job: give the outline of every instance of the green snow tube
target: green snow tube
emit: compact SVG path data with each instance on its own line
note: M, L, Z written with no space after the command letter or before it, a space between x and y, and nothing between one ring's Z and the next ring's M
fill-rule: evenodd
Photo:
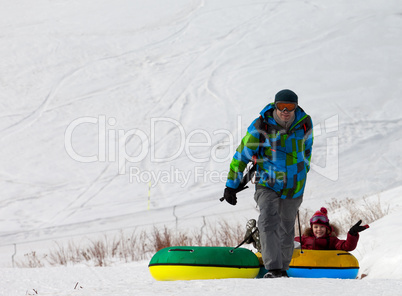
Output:
M153 256L149 264L149 268L152 276L157 280L163 281L176 280L216 279L229 278L255 278L260 270L259 261L256 255L248 249L242 248L233 249L232 247L226 247L182 246L175 246L162 249Z

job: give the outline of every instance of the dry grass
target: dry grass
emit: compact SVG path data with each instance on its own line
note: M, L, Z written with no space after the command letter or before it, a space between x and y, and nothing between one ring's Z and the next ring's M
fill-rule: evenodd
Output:
M24 260L21 262L16 262L16 266L19 267L25 267L34 268L43 267L46 265L43 263L45 259L46 261L46 255L42 256L38 256L35 251L33 251L24 255Z
M144 231L139 232L134 231L129 235L122 232L112 238L105 235L98 239L83 239L78 245L72 241L64 245L56 242L55 247L47 254L39 256L36 252L26 253L22 262L17 262L17 267L43 267L47 265L55 266L77 264L87 264L93 266L107 266L117 262L129 262L148 259L160 249L171 246L236 246L243 240L246 229L244 225L223 221L217 224L206 224L200 229L195 229L186 232L170 229L165 226L161 228L155 226L150 232ZM336 226L344 235L360 218L366 225L388 214L389 210L382 207L379 199L375 202L369 202L364 198L362 204L356 204L352 199L339 200L333 199L325 206L331 215L341 212L342 222L331 218L331 224ZM310 210L301 210L299 214L302 233L306 227L310 227L309 220L314 211ZM296 235L299 235L298 224L296 220Z
M165 226L161 228L154 226L151 232L144 231L138 232L134 231L128 236L122 232L118 235L112 238L105 235L98 239L88 239L80 240L80 244L70 241L65 245L55 242L55 246L47 255L39 256L35 251L25 255L23 261L17 263L17 267L43 267L46 265L57 266L64 265L85 264L93 266L108 266L118 261L128 262L148 259L155 253L161 249L171 246L190 246L195 245L202 246L236 246L243 238L245 230L245 225L237 224L233 225L225 221L214 225L209 225L205 231L195 230L187 232L170 229Z
M212 231L208 232L206 235L206 240L204 245L209 246L236 246L244 239L244 235L246 230L244 225L236 224L234 225L226 221L221 221L223 222L219 222L218 227L210 227Z

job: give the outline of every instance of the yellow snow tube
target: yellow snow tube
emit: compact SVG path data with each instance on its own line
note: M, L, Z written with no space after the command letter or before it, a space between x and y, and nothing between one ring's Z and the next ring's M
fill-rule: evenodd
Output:
M333 278L352 279L356 278L359 270L359 265L358 261L351 253L340 250L307 250L295 249L290 264L289 269L287 272L290 277L317 278ZM263 275L266 271L262 263L261 253L257 253L257 258L258 256L262 267L259 276Z

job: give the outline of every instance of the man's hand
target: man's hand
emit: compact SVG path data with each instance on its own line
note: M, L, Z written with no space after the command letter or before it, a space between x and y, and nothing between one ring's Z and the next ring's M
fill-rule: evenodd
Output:
M228 203L232 205L236 205L237 201L237 197L236 196L237 190L232 188L226 187L224 191L224 198Z

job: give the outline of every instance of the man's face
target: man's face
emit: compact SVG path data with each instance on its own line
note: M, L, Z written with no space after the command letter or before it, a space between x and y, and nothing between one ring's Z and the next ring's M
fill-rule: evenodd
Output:
M293 110L294 111L289 111L286 109L282 111L281 111L278 109L276 109L277 114L280 119L286 122L288 122L293 116L295 111Z

